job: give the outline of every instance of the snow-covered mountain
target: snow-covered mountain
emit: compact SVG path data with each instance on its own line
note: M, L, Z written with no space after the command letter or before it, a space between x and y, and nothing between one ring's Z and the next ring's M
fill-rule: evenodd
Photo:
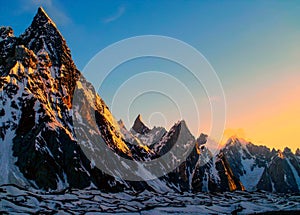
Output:
M228 163L222 154L214 155L212 154L205 144L206 144L208 136L202 133L196 140L189 130L185 121L184 120L177 122L168 132L163 128L159 128L155 127L151 129L146 126L142 119L141 115L138 115L132 128L128 131L121 121L120 123L122 132L127 138L127 140L141 144L149 145L149 149L158 156L163 156L171 151L171 156L165 162L168 168L170 164L175 166L176 161L181 164L168 174L161 178L169 187L179 191L207 192L212 191L224 191L243 190L244 188L240 182L233 174ZM147 130L147 132L143 132L143 134L136 132L137 128L148 128L139 130ZM184 157L184 159L179 161L178 160Z
M150 129L146 126L142 120L142 116L139 114L135 120L133 125L131 129L129 130L126 128L122 120L119 120L119 125L121 129L121 131L124 135L126 141L130 142L141 143L149 147L154 144L160 141L163 135L167 132L165 128L161 127L155 127L151 129Z
M264 146L258 146L246 141L245 140L233 137L228 140L226 146L221 151L228 161L234 175L241 181L245 188L247 190L251 191L259 189L274 192L299 192L300 188L300 161L297 153L293 154L289 148L285 148L283 152L274 149L272 150Z
M49 189L62 189L68 187L74 187L81 188L93 185L106 190L121 189L126 185L122 185L110 176L93 167L91 162L82 151L76 140L72 118L72 95L77 85L86 87L79 90L82 94L82 100L87 102L82 104L94 109L99 125L102 137L115 152L127 156L131 156L130 150L122 139L117 127L109 118L113 118L104 102L93 91L89 83L84 80L75 66L65 41L53 22L40 7L29 28L19 37L14 37L11 31L2 30L1 53L0 52L1 72L0 86L1 104L0 132L1 140L0 144L2 149L0 153L2 174L1 183L13 183L32 186L36 188ZM94 101L88 100L93 97Z
M173 190L195 192L250 190L260 189L277 192L299 192L300 160L300 150L293 154L288 148L283 152L271 151L267 148L231 138L223 149L214 156L206 145L208 136L202 133L197 139L191 134L185 121L178 121L170 130L160 127L149 128L142 120L141 114L137 117L132 127L128 130L122 121L117 122L103 100L95 91L93 87L82 75L73 62L70 50L56 25L40 7L30 26L18 37L14 36L12 27L0 27L0 172L0 184L12 184L46 190L60 190L68 188L84 188L91 187L110 192L129 190L134 191L148 190L162 192ZM140 165L140 161L151 161L159 158L163 160L155 168L162 171L172 169L167 173L154 180L143 180L145 176L153 174L145 167ZM121 172L127 176L132 173L141 172L139 180L126 180L121 177ZM121 161L122 157L134 162L131 167ZM117 155L117 159L111 159L111 151ZM75 91L80 99L74 97ZM106 171L99 167L104 167Z
M258 189L274 192L300 192L300 160L293 154L289 148L285 148L282 153L279 149L271 159L263 173L263 174L257 186Z
M138 117L130 133L117 123L104 102L96 93L91 84L87 82L77 69L72 59L70 51L64 39L54 23L40 7L31 24L21 36L15 37L10 27L2 27L0 31L1 35L0 68L1 115L0 124L1 149L0 156L2 173L0 179L1 184L12 183L19 185L50 190L63 189L69 187L82 188L92 186L108 191L114 191L126 189L154 189L165 187L172 187L181 180L172 181L168 176L163 177L162 182L130 182L110 175L116 175L127 165L115 160L110 162L108 148L95 149L93 143L102 142L121 157L131 160L147 160L159 157L168 151L175 143L179 143L175 152L180 152L188 146L194 143L194 139L184 122L179 122L168 132L162 128L155 128L151 130L144 125ZM100 156L100 165L109 166L109 175L95 166L96 159L92 156ZM173 155L172 160L164 161L167 166L172 165L179 160ZM75 89L81 100L74 102L73 96ZM185 175L185 170L175 169L176 175ZM84 153L83 149L97 150L91 155ZM97 128L92 127L89 120L95 118ZM96 129L100 130L100 136L95 136ZM83 142L81 137L85 137ZM131 171L135 171L133 166Z

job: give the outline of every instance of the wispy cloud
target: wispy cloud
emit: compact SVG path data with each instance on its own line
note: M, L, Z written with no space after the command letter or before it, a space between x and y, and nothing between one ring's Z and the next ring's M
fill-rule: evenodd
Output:
M40 6L42 6L54 21L58 24L63 25L67 25L71 23L72 22L70 17L66 15L64 11L58 6L58 3L56 3L52 0L21 0L21 6L20 11L22 12L26 12L30 11L35 10Z
M112 15L111 16L104 19L103 18L103 23L110 23L118 19L124 14L126 10L125 6L119 6L119 7L116 13Z

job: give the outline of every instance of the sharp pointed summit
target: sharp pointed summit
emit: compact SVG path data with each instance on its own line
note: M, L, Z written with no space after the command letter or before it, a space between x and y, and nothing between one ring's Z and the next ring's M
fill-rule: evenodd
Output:
M136 132L141 134L145 134L149 132L151 130L143 123L141 115L139 114L135 120L134 125L133 123L132 129Z
M56 25L41 6L39 8L30 26L26 30L20 37L23 45L24 45L35 53L37 53L42 50L46 50L48 53L54 66L60 67L63 63L69 69L75 66L72 59L70 50L67 45L65 40L58 29Z
M79 142L76 138L72 109L73 105L87 109L94 108L95 117L104 143L121 155L131 157L130 152L126 144L122 139L116 122L102 99L96 95L94 90L77 69L73 62L70 52L66 42L54 23L42 8L39 8L31 24L20 37L12 37L12 28L0 28L1 37L0 46L0 92L1 96L0 105L0 149L5 148L6 151L0 150L0 184L13 183L24 186L30 186L41 189L48 190L62 189L68 186L82 188L92 185L108 190L119 189L123 186L112 177L107 175L94 165L85 155L81 147L84 143ZM78 89L81 94L80 103L72 103L75 88L77 81L82 88ZM90 137L90 129L83 129L85 137ZM91 101L87 98L97 98ZM85 114L88 119L90 115Z
M43 8L44 7L39 7L37 13L34 18L33 21L33 22L44 23L48 22L55 26L56 27L55 23L52 20L49 16L45 11Z

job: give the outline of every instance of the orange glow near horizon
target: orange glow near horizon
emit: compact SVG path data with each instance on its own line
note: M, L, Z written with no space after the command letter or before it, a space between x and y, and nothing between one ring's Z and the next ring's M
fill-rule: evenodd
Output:
M248 99L242 96L236 104L235 100L231 103L229 99L229 107L234 107L229 110L229 114L227 128L241 128L239 129L226 129L224 133L224 138L234 135L238 136L252 142L257 145L264 145L272 149L273 148L283 150L285 146L290 148L294 151L298 148L300 148L300 87L299 83L300 77L299 73L287 78L279 78L274 84L261 88L251 89Z
M300 134L299 130L300 126L300 102L290 105L276 115L266 117L265 119L261 119L259 123L249 126L247 129L248 136L255 142L259 144L263 144L269 147L273 147L277 149L282 149L286 146L290 148L294 151L298 148L300 148Z

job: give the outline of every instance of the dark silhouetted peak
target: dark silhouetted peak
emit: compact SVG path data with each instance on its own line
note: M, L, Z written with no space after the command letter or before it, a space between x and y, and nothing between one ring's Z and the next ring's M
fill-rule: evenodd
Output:
M54 23L42 7L40 7L39 6L38 11L33 20L32 24L42 25L46 23L52 24L52 25L56 27L55 23Z
M201 149L204 150L202 149L206 149L205 148L204 144L207 142L208 135L201 133L200 136L196 139L195 148L196 146L196 151L199 155L201 153Z
M124 122L120 119L118 122L118 123L120 127L121 128L125 128L125 126Z
M141 115L139 114L135 120L134 125L133 123L132 129L136 132L141 134L145 134L149 132L151 130L143 123Z
M186 139L193 139L194 142L192 143L195 143L195 139L188 127L185 121L186 120L180 120L182 121L178 121L180 122L174 125L180 128L181 135L184 135Z
M298 147L295 153L296 156L300 156L300 149Z
M0 41L5 39L9 37L14 37L13 33L13 29L11 27L7 26L1 26L0 29Z
M160 156L161 156L170 151L171 149L175 144L179 151L181 150L183 154L191 145L195 144L195 139L188 128L184 120L181 120L174 124L170 130L162 137L161 141L154 145L154 150L157 151Z
M186 120L181 120L176 123L174 125L170 130L170 132L173 128L174 130L178 129L179 131L182 130L186 131L190 136L193 136L190 131L185 121Z
M285 146L283 153L285 155L293 155L293 154L290 148L286 147Z
M185 120L182 120L178 121L175 125L175 126L179 125L177 126L186 127L187 129L187 125L185 121Z
M199 146L205 144L207 141L208 135L201 133L199 137L197 138L196 142Z

